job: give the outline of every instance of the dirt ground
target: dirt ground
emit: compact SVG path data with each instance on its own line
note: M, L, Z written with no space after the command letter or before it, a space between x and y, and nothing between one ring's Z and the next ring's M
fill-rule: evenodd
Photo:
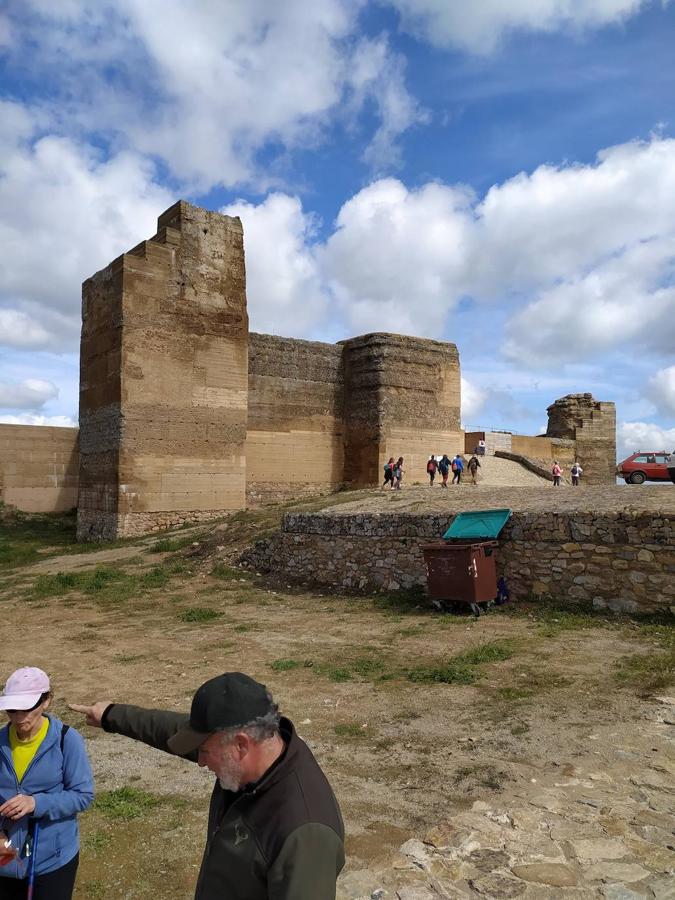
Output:
M675 656L672 621L608 618L558 602L546 607L526 603L504 607L479 619L434 613L418 597L401 594L366 599L289 590L281 572L273 584L232 565L241 546L277 524L280 509L238 514L222 524L131 542L99 552L75 553L68 519L51 529L9 519L0 526L0 606L3 640L3 674L21 665L38 664L50 672L56 692L56 711L86 736L96 777L98 801L81 819L83 842L77 898L191 898L202 849L212 777L194 766L127 740L84 727L64 704L104 699L187 710L193 690L206 679L225 670L242 670L265 682L326 770L344 811L348 862L339 884L338 897L419 900L442 897L551 897L674 898L675 848ZM331 506L334 497L304 507Z

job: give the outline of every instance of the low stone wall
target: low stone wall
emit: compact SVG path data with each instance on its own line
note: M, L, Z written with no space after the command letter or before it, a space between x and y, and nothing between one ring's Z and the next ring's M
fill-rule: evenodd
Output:
M513 599L521 599L529 595L549 595L574 603L584 601L616 611L646 612L665 608L675 610L675 516L625 510L617 513L515 512L501 534L497 559L498 572L506 577ZM421 544L428 540L437 540L452 522L452 514L315 514L287 513L280 531L269 539L261 540L243 554L241 562L259 572L276 575L283 573L283 580L355 593L402 589L427 583Z

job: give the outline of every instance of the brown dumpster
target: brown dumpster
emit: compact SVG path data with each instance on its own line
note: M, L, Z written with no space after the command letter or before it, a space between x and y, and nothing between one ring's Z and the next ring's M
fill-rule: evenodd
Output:
M432 600L468 604L476 616L481 612L479 604L484 603L490 604L497 599L498 590L496 564L497 537L511 514L509 508L459 513L440 541L421 544L425 562L429 595Z

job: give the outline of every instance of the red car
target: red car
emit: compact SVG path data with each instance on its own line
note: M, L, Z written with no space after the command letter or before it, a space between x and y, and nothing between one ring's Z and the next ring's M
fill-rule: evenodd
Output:
M665 451L656 452L637 452L628 457L617 466L617 474L624 479L627 484L641 484L647 481L671 481L669 470L671 455Z

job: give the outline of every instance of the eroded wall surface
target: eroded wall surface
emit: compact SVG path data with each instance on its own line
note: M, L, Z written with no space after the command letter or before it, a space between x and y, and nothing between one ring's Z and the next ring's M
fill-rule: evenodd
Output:
M77 505L79 456L78 451L78 428L0 424L0 497L4 503L26 512L57 512L71 510Z
M250 502L275 500L335 489L344 480L343 375L342 346L252 333L249 337L248 406L248 428L246 441L247 497Z
M557 400L547 409L548 417L547 437L575 441L575 455L581 464L584 472L584 481L589 484L604 483L611 484L615 482L616 464L616 418L615 403L596 401L590 393L569 394Z
M78 539L113 538L210 518L245 505L245 451L248 381L248 323L246 306L243 234L240 221L180 202L158 217L158 232L84 283L80 400L81 468L78 520Z

